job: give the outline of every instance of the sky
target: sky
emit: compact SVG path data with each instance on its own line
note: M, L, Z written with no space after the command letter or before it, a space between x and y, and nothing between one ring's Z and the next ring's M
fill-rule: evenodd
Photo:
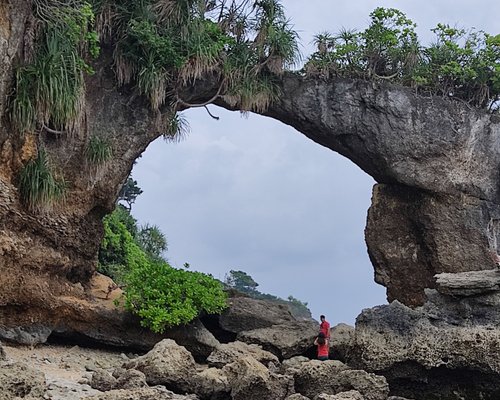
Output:
M175 268L189 262L191 269L209 273L222 281L230 270L242 270L252 276L259 285L258 290L285 298L291 295L307 303L315 319L324 313L332 325L343 322L352 325L362 309L386 303L385 288L375 283L364 239L364 230L374 180L346 158L313 142L291 127L271 119L255 115L244 116L212 106L210 111L221 119L213 120L202 108L183 112L191 131L181 143L168 143L160 138L151 144L135 166L132 175L144 192L138 198L131 211L141 224L155 224L165 233L168 243L167 258ZM324 31L335 33L343 27L363 30L369 24L369 13L378 6L398 8L417 24L417 33L424 44L431 42L434 35L429 31L439 22L465 28L474 27L493 34L500 33L500 0L405 0L381 1L283 0L283 4L301 38L302 50L305 57L313 51L311 42L314 35Z

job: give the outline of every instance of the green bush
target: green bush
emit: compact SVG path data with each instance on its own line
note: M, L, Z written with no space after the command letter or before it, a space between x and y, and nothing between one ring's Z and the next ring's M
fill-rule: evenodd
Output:
M222 284L211 276L198 272L175 269L162 260L151 260L143 264L135 265L125 277L126 286L125 295L125 307L142 318L141 324L155 332L163 332L166 328L190 322L201 313L220 313L226 306L226 296Z
M414 29L416 25L401 12L395 9L387 9L379 7L370 14L371 22L368 28L361 32L343 30L337 36L326 33L318 34L315 39L318 51L311 56L305 66L304 71L308 74L326 77L341 76L356 78L389 80L412 87L421 93L457 98L477 107L486 108L497 108L500 97L500 35L493 36L480 31L467 31L439 23L433 31L438 39L429 47L421 47Z
M161 256L167 245L165 237L157 227L148 225L139 230L136 221L124 207L119 205L114 212L104 218L104 236L99 253L98 271L110 277L124 288L125 308L140 316L142 325L156 332L161 332L168 327L188 323L201 313L218 313L226 307L226 296L221 283L209 275L172 268Z

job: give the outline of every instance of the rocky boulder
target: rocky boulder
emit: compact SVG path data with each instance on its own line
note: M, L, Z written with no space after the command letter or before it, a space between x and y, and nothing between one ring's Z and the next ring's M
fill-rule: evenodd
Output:
M179 346L176 342L170 339L165 339L155 345L151 351L144 355L123 364L124 369L134 369L142 372L146 377L146 382L150 385L163 385L172 390L183 392L188 392L191 384L191 378L194 374L196 370L196 366L193 356L183 346Z
M343 362L346 362L352 349L354 338L355 331L354 327L343 323L341 323L331 328L330 332L331 336L330 345L330 358L337 359Z
M276 324L269 327L239 332L236 339L249 343L256 343L262 346L262 348L274 354L281 359L286 359L294 356L303 354L313 347L314 340L318 333L318 324L314 321L296 321L280 324Z
M302 363L300 367L294 376L295 380L295 391L310 398L313 398L318 395L324 393L329 394L333 394L337 393L333 379L342 371L349 369L347 365L335 360L320 361L318 360L310 360L312 361Z
M200 362L204 362L206 359L220 344L218 340L214 336L203 324L199 319L195 319L195 320L186 325L171 328L166 330L165 335L168 338L174 340L178 343L181 343L193 356L196 361Z
M118 368L113 371L113 375L102 369L98 369L93 372L90 382L91 387L100 391L109 391L115 389L130 389L139 388L147 386L146 378L145 374L138 370Z
M267 351L264 351L261 346L254 344L249 344L239 341L219 345L210 355L207 359L208 365L212 367L221 368L225 365L231 363L244 356L249 355L266 366L270 363L277 365L279 364L278 358L273 354Z
M114 390L98 395L84 398L87 400L198 400L197 396L193 395L182 395L176 394L160 386L156 387L125 390Z
M493 290L498 271L467 272L451 275L437 275L438 290L431 289L425 290L427 301L422 307L412 309L396 301L388 305L365 310L357 317L353 349L349 361L349 365L387 376L392 394L410 398L424 399L430 396L440 396L453 398L494 398L500 390L500 362L497 356L500 349L500 291Z
M223 367L222 371L227 376L229 384L231 388L231 396L232 400L264 399L283 400L290 395L294 393L293 384L293 378L277 374L271 372L259 362L250 356L244 356L236 361Z
M33 369L22 363L14 363L2 362L0 365L0 400L25 399L35 400L42 399L46 392L46 382L44 374L41 372Z
M219 400L226 399L230 399L231 388L229 385L228 377L223 370L216 368L209 368L195 374L192 381L191 391L199 396L203 399Z
M247 297L233 297L228 300L229 307L218 317L218 323L221 329L229 332L236 333L269 327L273 325L291 323L295 323L295 318L293 318L289 310L286 306L263 300L259 300Z

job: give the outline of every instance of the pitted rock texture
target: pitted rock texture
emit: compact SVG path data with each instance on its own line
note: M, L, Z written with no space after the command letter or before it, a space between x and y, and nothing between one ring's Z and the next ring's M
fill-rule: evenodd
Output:
M433 397L447 399L473 398L496 399L500 392L500 363L497 356L500 351L500 292L491 289L499 270L461 273L454 277L448 274L438 275L439 290L453 290L453 295L441 293L434 289L426 289L426 303L418 308L412 309L396 301L388 305L367 309L357 318L353 347L348 362L351 366L384 375L388 379L392 394L410 398L425 399ZM470 285L466 283L466 277L471 277Z
M281 324L273 325L269 327L245 331L241 332L237 335L237 339L249 343L256 343L262 346L264 350L271 352L281 359L290 358L297 355L301 355L307 352L313 346L311 345L318 333L318 323L312 320L308 321L297 321Z
M249 355L266 366L270 363L277 365L279 364L278 358L273 354L263 350L261 346L254 344L249 344L238 341L219 345L210 355L207 359L208 365L213 367L220 368L227 364L231 363L244 356Z
M271 372L264 366L251 356L245 356L232 363L227 365L222 368L223 373L227 376L229 384L231 388L231 400L267 399L282 400L294 393L293 383L293 379L289 376L282 375Z
M430 193L398 185L374 185L372 203L368 213L365 235L370 258L375 268L375 280L388 288L388 301L396 299L408 305L422 305L425 300L424 289L435 287L435 274L446 272L455 273L466 271L494 268L492 257L497 241L500 243L499 230L493 221L498 221L500 217L500 208L497 204L467 195L454 196Z
M46 391L46 383L44 374L39 371L33 369L22 363L10 363L3 361L5 362L0 363L0 400L24 399L35 400L43 398Z
M192 355L182 346L177 345L176 342L170 339L165 339L156 344L152 350L146 354L123 364L123 367L127 369L134 369L143 372L146 377L146 382L150 385L163 385L175 391L188 391L191 383L191 377L196 369L195 366L195 361Z

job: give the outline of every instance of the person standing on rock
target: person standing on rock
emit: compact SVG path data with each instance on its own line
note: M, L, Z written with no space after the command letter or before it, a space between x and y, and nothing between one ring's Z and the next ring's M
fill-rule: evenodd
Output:
M329 341L328 339L323 332L320 332L318 336L315 340L313 344L317 346L317 354L318 360L323 361L328 360L329 358Z
M324 315L321 315L320 318L321 323L320 324L320 333L323 333L325 338L330 339L330 325L328 321L327 322Z

